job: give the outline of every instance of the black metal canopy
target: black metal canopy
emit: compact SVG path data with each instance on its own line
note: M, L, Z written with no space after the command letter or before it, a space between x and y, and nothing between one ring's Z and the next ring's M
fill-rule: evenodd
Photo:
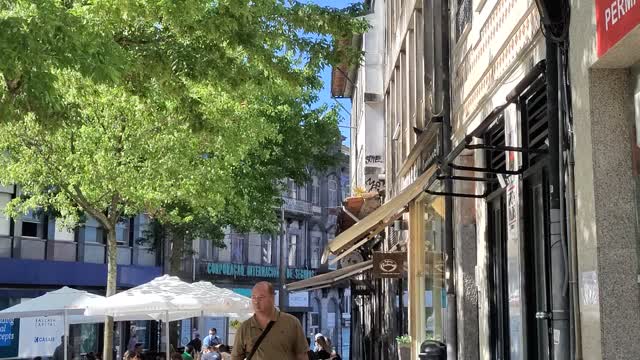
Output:
M472 144L475 139L482 139L502 115L505 109L519 99L520 95L539 79L543 77L546 69L546 60L540 60L506 97L506 102L492 110L473 131L466 135L460 143L445 156L438 159L438 169L431 178L424 190L427 194L468 198L484 198L489 195L488 191L482 194L448 192L432 190L430 189L436 181L445 180L493 183L498 182L496 175L518 175L524 172L524 166L517 170L509 170L502 168L495 168L490 165L486 167L465 166L454 163L463 150L482 150L492 152L513 152L543 154L547 154L547 149L479 144ZM471 171L482 175L466 176L456 175L456 171Z

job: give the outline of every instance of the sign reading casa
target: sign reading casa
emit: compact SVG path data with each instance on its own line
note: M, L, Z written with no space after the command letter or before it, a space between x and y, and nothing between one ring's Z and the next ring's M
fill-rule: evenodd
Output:
M633 29L640 24L640 0L596 0L597 45L597 52L599 57L603 55Z
M279 278L279 268L270 266L250 265L226 263L218 263L210 262L206 264L206 275L221 275L238 277L259 278ZM315 271L306 269L291 268L287 270L286 279L302 280L315 276Z

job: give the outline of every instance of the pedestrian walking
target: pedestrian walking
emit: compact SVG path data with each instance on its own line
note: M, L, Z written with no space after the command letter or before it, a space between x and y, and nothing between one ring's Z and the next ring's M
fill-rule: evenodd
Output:
M299 320L293 316L275 308L275 292L272 284L268 282L260 282L253 287L251 298L254 310L254 316L242 323L236 335L235 341L231 355L232 360L308 360L307 352L309 348Z
M331 349L323 336L321 336L316 339L316 342L319 348L319 350L315 352L316 359L321 360L329 359L331 356Z
M200 357L199 356L203 349L202 348L202 342L200 339L200 334L196 332L193 339L186 345L188 345L192 346L194 350L192 354L192 355L196 360Z
M185 348L183 353L182 354L182 359L185 360L193 360L193 358L191 354L193 351L193 347L189 345L188 344Z
M135 326L131 326L130 329L130 333L131 335L128 343L127 350L127 351L132 352L136 351L135 350L136 345L138 342L138 340L136 328Z

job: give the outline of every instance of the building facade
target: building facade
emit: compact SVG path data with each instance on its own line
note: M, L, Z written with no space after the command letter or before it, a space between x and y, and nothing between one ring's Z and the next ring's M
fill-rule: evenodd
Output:
M245 296L251 296L251 290L257 281L271 281L281 291L279 280L281 239L283 234L286 241L286 282L303 280L333 269L320 263L324 246L336 236L336 212L349 185L348 147L341 151L345 155L343 163L324 172L312 172L310 183L298 184L288 179L286 189L282 196L283 206L277 215L283 218L285 226L284 234L240 233L229 227L225 231L224 248L214 247L210 240L200 240L194 243L195 265L189 260L185 265L185 270L193 270L193 280L211 281L217 286L229 288ZM321 333L331 340L332 345L340 353L349 354L349 292L343 288L288 292L285 304L279 304L279 293L276 297L277 306L299 318L312 346L315 334ZM216 327L225 341L232 344L236 325L223 318L205 318L195 325L202 335L211 327ZM184 320L182 328L190 330L191 324ZM182 344L190 336L188 332L181 338Z
M467 359L631 359L640 354L635 341L640 326L638 290L637 161L638 77L640 5L635 1L535 1L515 0L395 1L367 1L371 30L349 43L365 52L364 62L354 69L338 66L334 74L334 95L352 98L352 185L366 188L369 149L385 148L377 177L385 180L383 205L336 237L325 250L337 258L362 258L360 267L347 274L336 271L336 279L351 275L354 294L353 323L362 346L358 354L363 359L396 358L394 336L411 335L411 358L416 360L423 340L438 340L447 344L448 358ZM370 260L374 252L406 251L407 276L397 279L375 279L368 270L378 265ZM379 104L382 109L383 134L369 131L368 124L380 122Z
M638 46L640 33L640 1L601 1L571 1L571 16L569 62L569 75L574 124L575 180L575 231L577 256L576 274L579 296L577 300L581 350L580 356L585 359L630 359L640 357L640 346L636 340L640 335L640 302L638 289L640 248L638 228L639 163L640 93L640 50Z
M83 226L71 231L59 228L53 216L33 212L14 220L0 214L0 309L6 308L64 286L85 290L103 295L106 289L107 268L106 263L106 236L96 221L89 217ZM160 253L135 241L143 236L146 226L147 218L143 214L118 225L118 270L117 285L119 289L126 289L146 282L162 274ZM3 326L3 339L0 343L0 358L30 358L29 341L36 335L33 331L35 318L14 320L11 326ZM102 352L102 325L93 324L71 325L70 341L73 353ZM152 349L157 342L157 327L155 322L132 322L138 337L146 349ZM131 335L129 326L116 324L114 342L122 350ZM19 189L15 186L0 186L0 209L4 207L11 199L18 195ZM54 341L60 342L57 336Z

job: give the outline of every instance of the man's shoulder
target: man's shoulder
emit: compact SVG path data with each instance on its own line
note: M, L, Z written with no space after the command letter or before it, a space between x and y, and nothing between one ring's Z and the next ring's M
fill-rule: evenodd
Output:
M285 312L281 312L280 314L280 318L285 321L291 323L295 323L300 324L300 322L298 318L293 315L290 314Z

